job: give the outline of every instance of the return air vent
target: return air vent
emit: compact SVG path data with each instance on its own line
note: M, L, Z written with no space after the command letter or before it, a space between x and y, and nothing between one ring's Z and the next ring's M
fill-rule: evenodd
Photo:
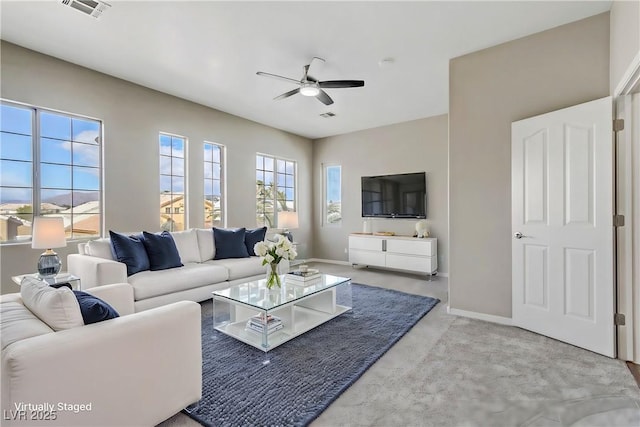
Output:
M321 117L326 118L330 118L336 116L336 114L332 112L328 112L320 114Z
M102 1L88 0L61 0L61 3L64 5L77 10L87 15L91 16L98 19L107 8L111 7L111 5Z

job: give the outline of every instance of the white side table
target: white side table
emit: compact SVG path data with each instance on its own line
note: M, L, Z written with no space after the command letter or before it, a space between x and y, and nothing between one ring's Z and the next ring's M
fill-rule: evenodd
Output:
M13 281L20 286L23 278L26 277L31 277L42 280L46 282L50 285L57 285L65 283L71 284L72 288L76 290L81 290L81 283L80 278L76 276L69 273L60 273L55 276L42 279L37 273L33 273L29 274L24 274L15 276L11 276Z

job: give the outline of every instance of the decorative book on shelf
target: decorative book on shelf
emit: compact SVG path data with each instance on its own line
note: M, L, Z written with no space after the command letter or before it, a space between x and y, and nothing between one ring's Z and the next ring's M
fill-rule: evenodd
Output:
M290 272L286 274L286 280L296 282L305 282L322 278L319 270L315 269L310 269L304 272L298 270Z
M275 316L267 315L266 320L267 322L265 326L265 319L263 314L259 314L251 317L247 322L246 330L259 333L263 333L266 325L268 335L278 330L283 328L283 324L281 319Z

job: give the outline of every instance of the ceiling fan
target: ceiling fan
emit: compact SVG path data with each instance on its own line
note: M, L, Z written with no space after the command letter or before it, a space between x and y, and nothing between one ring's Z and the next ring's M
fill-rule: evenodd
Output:
M304 96L315 97L326 105L330 105L334 102L328 94L322 89L348 88L364 86L364 81L360 80L341 80L319 81L310 75L309 71L314 63L319 61L326 62L323 58L314 57L309 64L305 65L302 79L298 80L274 74L259 71L255 74L262 76L270 77L297 84L299 87L274 98L274 100L278 100L286 98L299 93Z

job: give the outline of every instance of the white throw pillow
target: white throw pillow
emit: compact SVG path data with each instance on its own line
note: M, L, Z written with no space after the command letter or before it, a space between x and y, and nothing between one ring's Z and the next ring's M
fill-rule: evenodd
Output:
M207 229L196 229L197 236L199 249L200 253L200 261L203 262L213 259L215 255L215 246L212 227Z
M66 287L55 288L51 287L45 282L35 278L28 276L22 279L20 293L24 304L30 311L51 328L56 331L78 327L85 325L82 316L79 304L72 290Z
M114 259L111 247L111 243L109 238L100 238L102 239L93 240L86 243L85 250L85 254L92 256L111 260L115 260Z
M195 230L191 229L186 231L170 232L173 238L177 248L181 261L183 264L187 263L200 262L200 255L197 236Z

